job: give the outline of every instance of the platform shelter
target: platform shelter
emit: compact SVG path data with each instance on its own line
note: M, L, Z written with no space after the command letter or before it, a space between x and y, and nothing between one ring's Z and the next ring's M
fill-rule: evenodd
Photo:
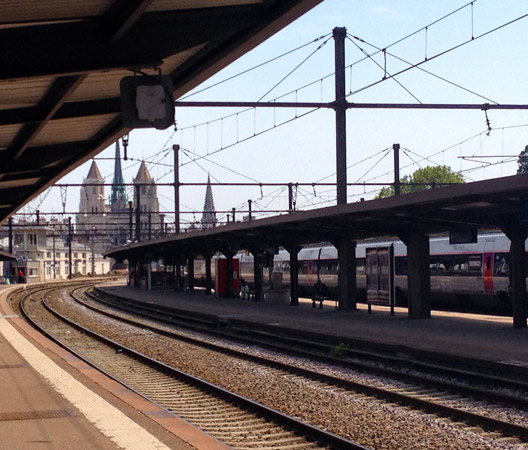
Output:
M120 261L127 260L132 266L162 258L169 264L186 263L190 268L194 258L202 254L206 263L206 292L211 293L211 257L217 252L223 253L227 259L227 277L228 291L232 293L232 259L236 252L243 249L251 252L254 256L255 294L257 299L262 298L260 266L280 245L290 252L291 305L298 305L298 252L304 245L330 241L338 250L338 287L340 308L347 310L356 309L356 265L355 248L358 240L383 236L394 236L402 240L407 246L409 318L429 318L431 314L429 260L429 238L431 234L457 231L463 233L485 229L500 229L512 240L510 253L512 277L513 325L517 328L525 328L527 324L526 302L525 241L528 236L528 174L506 177L433 189L392 197L299 212L247 222L236 222L217 228L188 232L139 243L134 243L111 251L106 255Z

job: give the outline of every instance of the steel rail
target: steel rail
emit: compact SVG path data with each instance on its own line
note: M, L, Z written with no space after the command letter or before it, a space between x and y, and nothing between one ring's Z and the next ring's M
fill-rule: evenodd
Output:
M381 388L366 385L283 363L260 356L250 355L249 354L190 337L181 335L144 324L127 318L117 317L110 312L104 311L80 301L84 305L105 315L134 326L142 327L171 338L183 341L225 354L253 362L324 383L404 405L475 425L490 429L528 441L528 428L500 420L443 405L427 400ZM463 386L416 376L400 374L394 371L386 370L386 375L404 378L408 381L444 391L459 393L475 398L526 408L528 407L528 400L499 394L467 386ZM79 301L72 293L73 298Z
M353 369L379 370L385 374L388 369L373 367L372 364L347 361L326 356L338 342L321 340L320 336L312 339L303 331L301 336L288 334L288 329L272 327L264 329L262 327L256 328L253 323L251 329L239 327L232 321L228 324L232 332L212 330L221 325L215 315L203 313L192 313L188 311L140 302L130 299L119 298L120 302L141 310L145 315L159 312L158 316L151 316L157 320L204 332L216 336L228 337L271 348L275 350L284 350L287 343L286 350L304 354L309 357L323 359L327 362L344 365ZM355 349L349 348L347 354L351 358L355 357L370 360L374 362L379 361L397 364L405 363L407 367L411 365L418 370L435 371L449 376L465 378L475 382L500 384L508 388L512 388L528 391L528 384L523 380L505 377L501 368L501 377L490 371L486 373L466 370L451 366L431 363L415 359L403 358L378 351ZM96 289L93 293L86 293L98 301L106 303L116 308L122 307L94 293L105 293ZM299 350L299 347L309 347L311 351ZM396 352L401 353L405 350L397 348ZM255 335L259 338L248 337Z
M76 323L54 310L45 299L45 292L42 296L42 303L50 312L71 326L85 333L94 339L128 354L147 365L163 372L168 372L177 378L229 403L250 411L272 422L289 429L303 437L337 449L364 450L370 449L357 443L309 424L269 407L232 392L158 361L108 338L92 331ZM68 350L84 361L139 395L146 398L142 393L137 391L109 373L100 368L56 338L30 319L21 302L21 308L28 320L38 329L55 342Z

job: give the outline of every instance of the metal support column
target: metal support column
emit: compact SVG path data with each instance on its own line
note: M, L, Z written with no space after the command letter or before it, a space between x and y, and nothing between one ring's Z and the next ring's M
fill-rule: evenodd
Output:
M68 217L68 254L69 264L68 279L72 280L72 238L73 240L72 234L72 230L71 217Z
M180 185L179 180L179 153L180 145L173 145L174 157L174 196L175 218L175 233L178 234L180 233L180 208L179 189Z
M10 254L13 254L13 221L12 217L9 217L8 222L8 249Z
M394 189L394 194L396 195L400 195L400 189L401 185L400 181L399 162L399 153L400 145L395 143L394 145L393 143L394 159L394 181L393 185Z
M135 232L135 239L137 242L141 242L141 210L140 189L141 185L136 185L135 188L136 210L135 208L135 222L136 227Z
M150 211L149 210L148 217L148 239L151 240L152 238L152 216Z
M347 185L346 130L346 110L347 112L345 73L345 48L346 28L342 27L336 27L333 31L333 36L335 43L335 101L336 123L336 160L337 194L337 204L347 204Z
M415 230L411 231L400 233L399 237L407 245L407 272L408 294L408 314L409 318L431 318L430 282L429 253L429 237L422 232Z
M293 213L294 210L293 205L293 185L290 181L290 183L288 183L288 194L289 204L288 211L289 213Z
M338 252L338 298L339 308L345 310L353 310L357 309L356 300L357 293L356 292L357 285L356 276L356 242L344 237L340 237L336 245Z
M513 328L518 329L527 328L527 314L526 291L526 271L524 262L525 256L525 241L528 235L524 227L519 225L518 227L511 227L503 228L503 231L510 240L510 261L511 289L513 312Z
M193 257L192 255L188 257L187 262L187 289L189 293L193 293L195 285L194 274L194 255Z
M251 221L252 219L252 201L250 198L248 201L248 220Z
M205 262L205 295L208 296L212 295L212 278L211 263L212 255L210 254L206 254L205 256L204 254Z
M131 201L128 202L129 210L129 238L132 243L134 241L133 228L133 202Z
M290 306L299 306L299 297L298 274L299 267L298 254L299 250L300 252L300 247L294 244L289 244L286 248L290 255Z
M262 272L262 268L260 256L261 254L259 250L254 248L250 250L253 255L254 259L254 289L255 301L263 301L262 282L263 276Z

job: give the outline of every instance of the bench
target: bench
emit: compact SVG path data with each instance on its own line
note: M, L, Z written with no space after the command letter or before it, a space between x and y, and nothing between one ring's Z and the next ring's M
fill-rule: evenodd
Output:
M311 298L312 302L312 308L316 308L316 302L319 302L319 308L322 309L324 301L331 301L335 302L335 309L338 309L338 300L329 298L327 296L319 295L315 295Z

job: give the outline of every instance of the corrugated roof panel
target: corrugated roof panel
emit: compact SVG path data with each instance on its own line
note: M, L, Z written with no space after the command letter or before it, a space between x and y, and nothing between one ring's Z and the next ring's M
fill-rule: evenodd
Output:
M36 183L40 180L40 177L34 177L32 178L28 178L13 180L4 181L0 181L0 189L4 189L24 186L28 186L32 185Z
M263 3L263 0L155 0L148 9L147 11L161 11L179 9L189 9L210 8L215 7L236 6L252 4L258 4Z
M119 83L123 77L133 75L132 71L122 70L110 71L90 74L83 82L68 98L68 102L72 102L105 98L112 97L119 97L120 93ZM163 74L169 74L186 61L206 45L206 43L193 48L166 58L161 68ZM144 71L151 75L156 75L158 71L145 69Z
M20 107L24 107L36 105L41 99L51 85L54 79L53 77L43 77L41 78L37 78L12 81L0 81L0 109L10 109Z
M2 0L0 3L0 24L34 23L44 21L63 20L85 18L99 16L105 13L114 2L113 0L85 0L81 1L61 0L47 0L43 1L25 0Z
M17 124L18 125L0 126L0 149L5 148L9 146L23 125Z
M50 121L32 142L32 146L46 145L88 140L102 128L115 118L117 114L105 114L107 115L92 116L70 119L66 119Z

